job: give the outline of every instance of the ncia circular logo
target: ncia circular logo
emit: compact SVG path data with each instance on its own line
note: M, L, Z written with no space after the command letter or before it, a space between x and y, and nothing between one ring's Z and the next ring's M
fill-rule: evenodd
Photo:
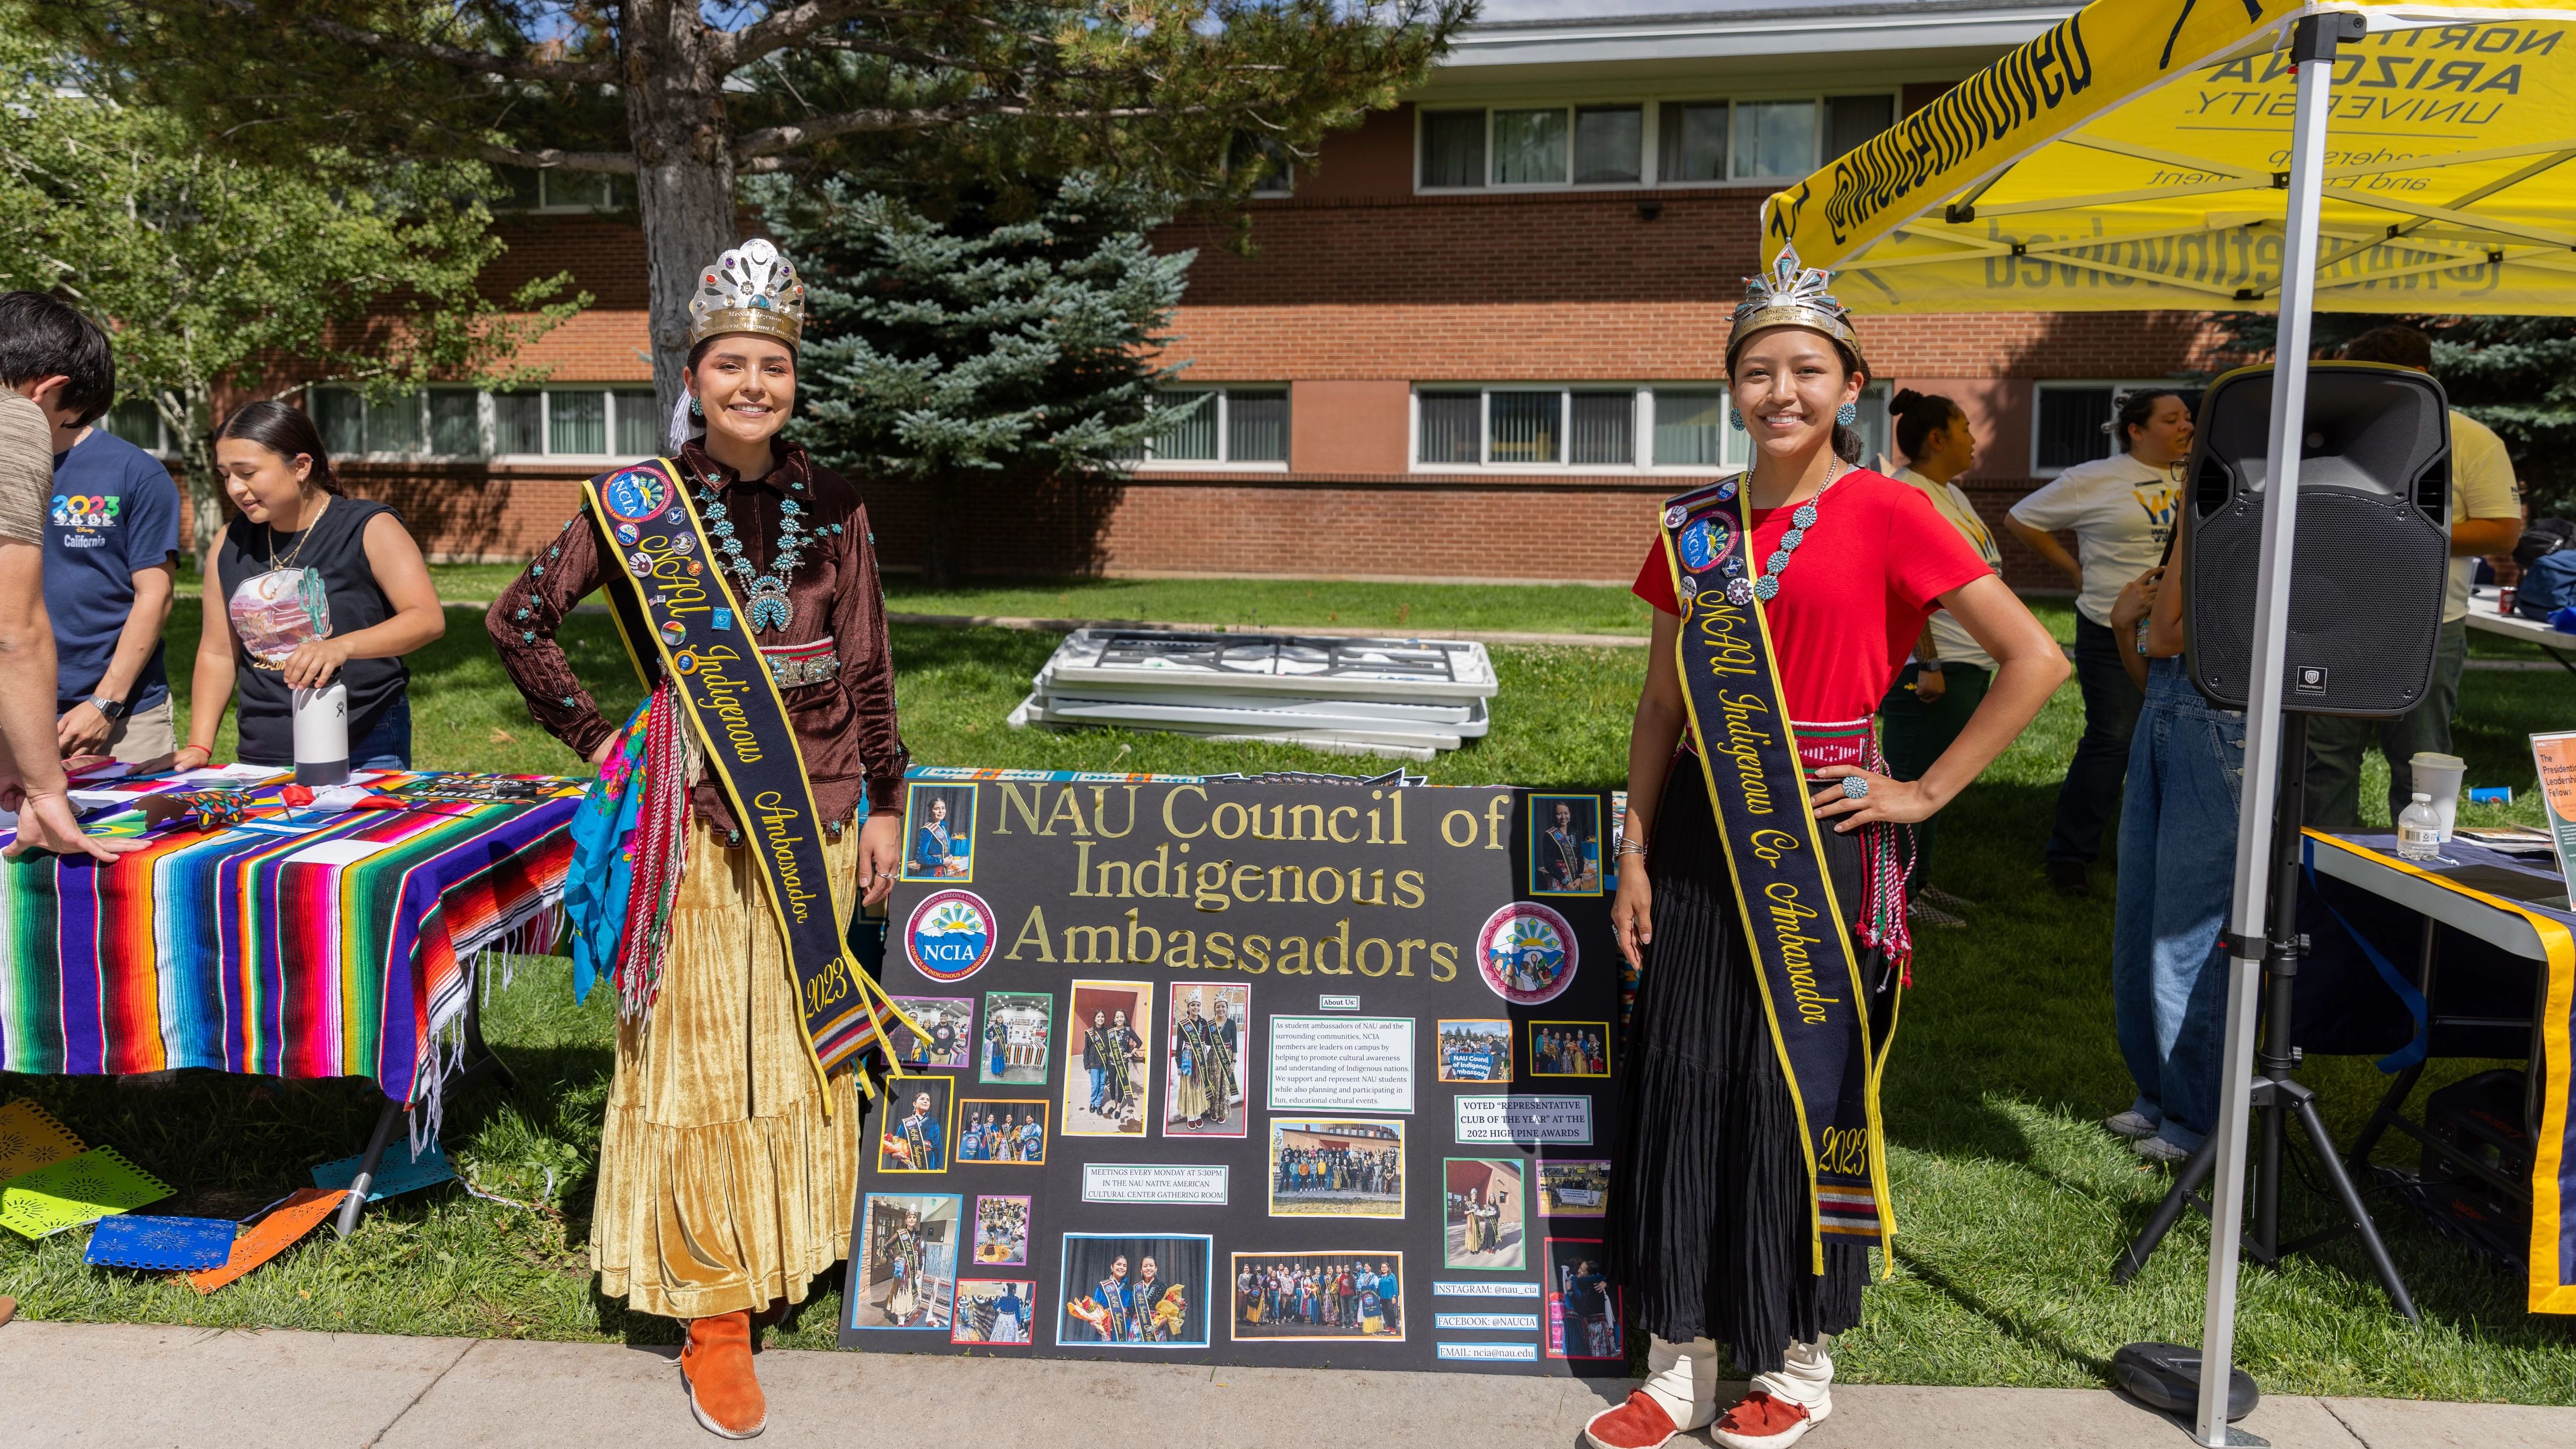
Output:
M939 982L954 982L970 977L988 963L996 947L996 923L987 902L969 890L950 888L932 892L916 906L907 921L904 938L909 959L921 973Z

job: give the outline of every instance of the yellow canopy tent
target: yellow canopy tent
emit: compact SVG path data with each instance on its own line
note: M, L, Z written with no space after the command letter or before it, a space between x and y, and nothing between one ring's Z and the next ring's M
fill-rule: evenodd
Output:
M1836 270L1842 298L1859 311L2271 310L2280 303L2295 93L2286 22L2319 9L2263 0L2100 0L1767 203L1766 249L1792 244L1806 264ZM2347 0L2331 8L2367 17L2368 37L2342 45L2332 67L2314 278L2316 308L2339 311L2538 314L2576 311L2576 56L2576 5Z
M2194 1434L2201 1444L2263 1443L2227 1426L2249 1114L2270 1089L2252 1080L2257 991L2266 947L2272 804L2284 749L2283 673L2312 310L2576 315L2576 3L2523 0L2099 0L1765 204L1765 247L1837 272L1836 292L1861 314L1902 312L2278 309L2282 318L2270 409L2247 737L2237 845L2222 1103L2211 1152L2184 1175L2213 1170L2211 1253ZM2576 1312L2576 1152L2567 1148L2571 1001L2567 972L2555 969L2543 1022L2551 1122L2536 1145L2529 1297L2533 1310ZM2379 1263L2394 1299L2414 1316L2392 1267Z

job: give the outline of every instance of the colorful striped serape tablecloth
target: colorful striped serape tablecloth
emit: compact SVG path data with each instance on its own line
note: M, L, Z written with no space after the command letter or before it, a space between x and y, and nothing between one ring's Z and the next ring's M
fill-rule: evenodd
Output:
M177 824L138 830L142 817L110 805L84 823L94 833L140 834L149 845L110 864L40 855L0 863L0 1072L114 1074L193 1066L303 1078L368 1076L399 1103L431 1097L440 1075L438 1033L461 1020L473 986L466 962L486 948L551 951L571 849L568 829L583 782L550 778L393 773L367 782L406 806L299 818L282 807L279 780L253 788L243 824L207 834ZM154 782L132 781L113 788L140 796Z

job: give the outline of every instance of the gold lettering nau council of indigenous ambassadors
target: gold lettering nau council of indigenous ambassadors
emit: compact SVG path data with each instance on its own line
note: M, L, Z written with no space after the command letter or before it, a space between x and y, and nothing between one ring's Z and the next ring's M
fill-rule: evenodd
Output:
M1404 790L1371 789L1366 804L1215 802L1197 785L1057 785L1000 781L991 835L1030 835L1060 840L1070 879L1051 923L1044 904L1031 904L1003 959L1070 964L1159 964L1173 969L1410 978L1450 984L1473 954L1474 944L1404 935L1406 919L1429 901L1428 877L1396 856L1367 854L1420 848ZM1221 914L1241 903L1321 908L1312 935L1245 933L1178 924L1193 915L1147 920L1149 909ZM1497 789L1479 810L1449 809L1436 824L1439 841L1450 850L1508 850L1512 824L1511 792ZM1138 827L1141 812L1149 839L1125 845Z

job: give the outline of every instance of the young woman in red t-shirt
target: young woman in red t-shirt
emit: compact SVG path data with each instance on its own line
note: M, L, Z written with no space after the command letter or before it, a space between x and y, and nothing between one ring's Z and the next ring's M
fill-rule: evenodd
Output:
M1691 749L1677 645L1682 610L1661 539L1656 540L1635 588L1655 609L1649 671L1631 734L1627 820L1612 920L1623 952L1643 970L1611 1201L1611 1252L1631 1323L1652 1335L1651 1380L1586 1430L1594 1449L1646 1449L1715 1419L1713 1438L1731 1449L1788 1445L1831 1411L1826 1336L1855 1326L1868 1262L1865 1242L1825 1240L1822 1275L1812 1271L1809 1183L1795 1104L1777 1057L1707 784ZM1847 314L1824 290L1826 279L1784 256L1776 275L1752 281L1726 354L1732 403L1755 448L1745 487L1750 537L1732 574L1707 570L1707 585L1761 599L1786 709L1813 795L1825 871L1854 927L1873 1034L1883 1039L1905 953L1901 827L1930 817L1980 773L2033 719L2069 670L2055 641L1919 490L1858 466L1859 440L1846 425L1868 376ZM1950 747L1915 781L1887 776L1868 723L1935 607L1949 609L1999 665L1988 694ZM1752 1393L1719 1418L1713 1386L1752 1374ZM1718 1340L1730 1345L1736 1373L1718 1364Z

